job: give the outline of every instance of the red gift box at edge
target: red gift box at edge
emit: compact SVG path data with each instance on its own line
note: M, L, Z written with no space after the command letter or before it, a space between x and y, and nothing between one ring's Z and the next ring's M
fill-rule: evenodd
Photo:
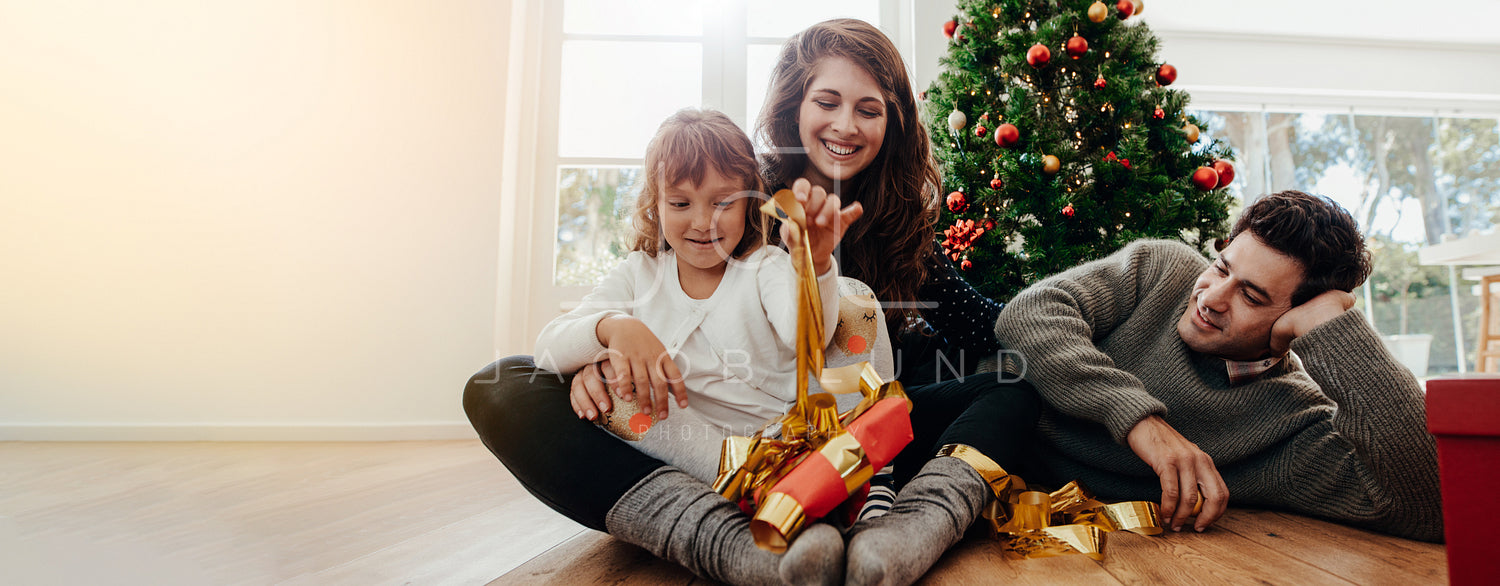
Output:
M1500 423L1500 375L1470 375L1432 379L1427 382L1426 402L1429 431L1436 437L1439 460L1449 578L1451 584L1491 584L1500 574L1500 556L1495 555L1491 544L1492 532L1500 523L1500 509L1495 506L1495 498L1500 495Z

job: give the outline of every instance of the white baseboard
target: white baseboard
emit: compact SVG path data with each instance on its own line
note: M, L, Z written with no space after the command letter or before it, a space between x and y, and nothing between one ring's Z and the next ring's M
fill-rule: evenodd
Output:
M222 441L227 442L250 441L309 441L326 442L349 441L397 441L477 439L477 434L468 422L413 422L405 423L246 423L138 424L11 423L0 423L0 441Z

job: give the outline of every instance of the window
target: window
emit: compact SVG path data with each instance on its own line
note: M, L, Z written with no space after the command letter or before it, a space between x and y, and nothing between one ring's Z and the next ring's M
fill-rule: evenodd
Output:
M1473 369L1479 316L1477 284L1460 280L1448 267L1418 265L1417 250L1422 246L1494 227L1500 196L1500 126L1494 118L1377 115L1347 112L1200 111L1195 114L1205 121L1208 136L1226 140L1237 150L1239 175L1233 190L1240 199L1294 187L1330 196L1353 213L1368 236L1376 267L1367 285L1356 293L1358 304L1381 333L1392 337L1387 344L1424 343L1394 336L1430 336L1428 351L1414 350L1413 359L1425 358L1429 375Z
M785 38L813 23L836 17L858 18L882 27L894 38L892 27L882 25L882 14L895 14L894 0L804 0L726 1L660 0L622 3L611 0L564 0L561 12L561 34L554 48L559 54L556 82L556 155L539 157L541 177L556 178L549 186L556 195L538 201L555 201L555 230L547 248L552 249L552 287L583 287L593 285L628 252L629 219L641 174L644 149L660 122L680 108L704 106L722 110L749 132L760 108L776 54ZM564 294L552 300L577 296Z

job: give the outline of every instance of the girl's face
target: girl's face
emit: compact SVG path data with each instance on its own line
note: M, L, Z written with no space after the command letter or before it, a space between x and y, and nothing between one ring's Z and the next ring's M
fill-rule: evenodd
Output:
M873 76L849 59L837 56L820 59L815 66L798 112L799 133L802 145L806 148L809 162L802 177L832 193L837 183L849 180L869 166L881 149L886 129L887 107L880 88Z
M716 282L723 274L728 259L744 237L746 209L749 198L744 196L744 182L730 180L709 165L700 184L694 185L688 180L666 187L659 197L657 210L663 236L678 257L679 279L685 283L702 278L709 278Z

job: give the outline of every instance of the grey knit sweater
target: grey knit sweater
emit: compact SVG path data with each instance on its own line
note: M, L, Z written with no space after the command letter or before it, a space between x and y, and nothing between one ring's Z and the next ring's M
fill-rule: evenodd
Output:
M1026 375L1048 404L1038 425L1044 459L1058 480L1079 479L1103 498L1160 501L1160 480L1125 443L1126 434L1141 419L1155 413L1213 458L1230 492L1231 504L1283 509L1419 540L1441 541L1443 530L1434 438L1425 431L1425 400L1416 379L1391 356L1359 312L1351 310L1292 341L1292 354L1254 381L1231 388L1223 360L1191 351L1176 333L1176 323L1186 309L1192 284L1208 262L1191 248L1175 241L1138 241L1109 257L1083 265L1033 285L1006 306L995 327L999 341L1026 357Z

